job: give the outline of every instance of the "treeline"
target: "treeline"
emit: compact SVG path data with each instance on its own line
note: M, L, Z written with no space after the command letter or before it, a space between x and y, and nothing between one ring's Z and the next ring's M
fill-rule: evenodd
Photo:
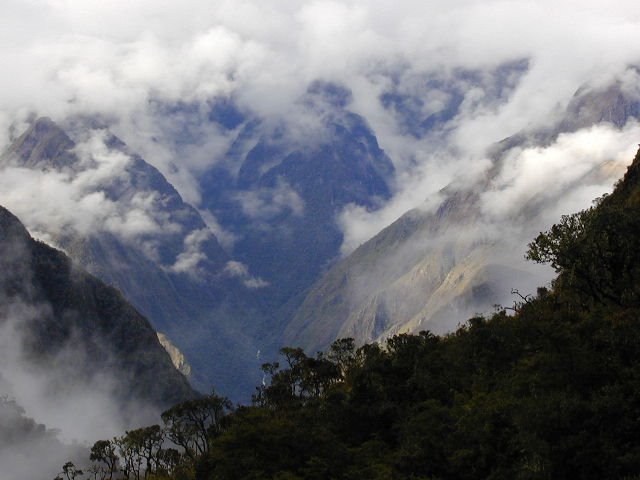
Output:
M375 344L356 347L350 338L336 341L328 352L309 357L298 348L283 348L281 362L262 366L269 381L257 389L251 405L232 409L228 401L215 395L190 403L178 405L164 414L163 437L171 442L155 443L152 450L158 457L167 443L174 446L171 465L136 452L139 470L130 470L121 446L123 439L108 442L114 464L96 478L158 478L210 480L257 479L607 479L640 479L640 157L636 157L625 178L610 196L599 199L594 208L564 218L530 245L528 256L533 261L550 263L559 274L550 289L540 288L534 297L520 296L512 307L512 316L502 309L489 318L474 318L453 333L440 338L427 332L393 337L384 346ZM216 413L196 414L207 401L214 403ZM93 460L107 464L92 451Z
M223 431L228 415L232 410L232 405L229 400L213 393L208 396L183 402L172 407L160 415L164 425L154 425L125 432L122 436L107 440L99 440L91 447L89 459L92 463L86 468L79 468L72 462L67 462L54 480L71 480L88 477L94 480L119 479L134 480L149 479L192 478L193 465L201 457L207 455L214 439Z

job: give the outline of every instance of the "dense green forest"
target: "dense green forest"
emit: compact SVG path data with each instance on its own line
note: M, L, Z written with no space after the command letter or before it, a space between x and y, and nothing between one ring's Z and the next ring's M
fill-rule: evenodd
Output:
M640 478L640 152L613 193L598 200L591 209L566 217L531 243L527 255L532 261L552 264L558 275L550 288L540 288L535 296L519 296L512 307L499 310L489 318L473 318L455 332L441 338L428 332L393 337L384 345L370 344L357 349L350 338L336 341L328 352L311 357L298 348L282 348L280 362L263 365L266 381L256 391L251 405L234 407L224 398L214 394L174 406L162 415L163 424L132 431L119 438L95 443L84 475L91 478L217 479L572 479ZM67 464L60 478L80 478L75 465Z

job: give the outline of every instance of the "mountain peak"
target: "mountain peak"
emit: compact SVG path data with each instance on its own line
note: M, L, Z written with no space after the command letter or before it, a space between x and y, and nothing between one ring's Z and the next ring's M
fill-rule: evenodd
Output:
M2 156L2 159L16 162L21 166L31 168L35 167L44 168L63 168L73 163L74 159L71 150L75 145L66 133L57 124L47 117L40 117L20 136Z
M619 128L623 127L629 118L640 116L640 102L626 91L619 80L604 87L594 88L583 86L577 91L567 107L566 117L561 126L562 130L572 131L605 122L612 124Z

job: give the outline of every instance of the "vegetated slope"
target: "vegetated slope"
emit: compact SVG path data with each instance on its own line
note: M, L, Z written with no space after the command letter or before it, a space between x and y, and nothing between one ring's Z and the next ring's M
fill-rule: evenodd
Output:
M9 148L1 158L5 169L27 169L43 176L43 180L62 178L65 188L82 189L82 201L97 197L109 208L113 208L116 226L112 226L113 218L107 217L104 223L82 229L84 218L77 220L63 209L76 207L63 204L51 214L61 222L38 222L38 215L30 215L34 220L32 227L51 239L81 265L104 281L117 287L152 323L157 330L168 335L171 340L186 356L193 369L193 382L205 391L214 385L235 398L246 398L249 390L258 377L258 365L255 360L256 348L248 324L256 328L260 321L251 291L242 283L245 279L228 269L231 260L196 210L185 202L159 171L147 163L104 128L95 128L87 121L68 122L80 140L78 145L52 120L40 117ZM52 200L36 193L27 209L42 208Z
M195 393L186 380L175 368L148 321L114 288L106 285L95 277L83 271L61 252L31 238L17 218L0 206L0 261L2 265L0 280L1 316L3 328L10 324L20 342L20 361L55 378L58 374L60 383L54 387L63 390L101 376L114 381L109 392L124 405L141 401L160 407L193 397Z
M353 337L360 343L383 339L400 332L419 332L422 328L444 333L476 312L486 312L495 304L511 303L510 288L527 293L546 280L543 272L523 265L521 252L526 240L546 224L545 214L560 199L578 185L598 185L613 174L608 163L599 165L555 193L546 193L546 198L533 198L520 210L512 212L501 222L510 226L504 233L496 228L500 221L487 216L483 210L483 194L501 188L496 182L505 166L505 158L516 148L551 145L561 133L573 132L603 122L618 128L640 113L640 103L617 82L604 88L580 89L569 104L563 117L556 124L545 129L520 133L496 145L491 153L494 162L485 179L470 187L451 185L442 191L443 200L435 211L417 209L410 211L337 264L314 285L286 329L286 343L300 345L311 352L324 349L337 337Z
M224 400L213 396L202 404L181 404L166 415L168 432L181 432L190 421L184 412L205 410L210 402L221 415L211 422L201 455L181 455L175 465L164 472L169 478L222 479L361 479L429 479L433 478L482 479L615 479L636 477L640 471L640 390L638 386L640 341L640 150L623 180L611 195L599 200L595 207L567 217L531 242L528 255L531 260L549 262L558 274L551 289L539 288L536 298L526 297L516 304L512 317L501 311L488 318L477 317L443 338L424 331L417 335L403 334L390 338L384 347L373 343L356 349L352 338L335 341L327 353L309 357L299 348L282 348L282 362L263 365L269 380L259 389L252 406L242 407L224 417Z

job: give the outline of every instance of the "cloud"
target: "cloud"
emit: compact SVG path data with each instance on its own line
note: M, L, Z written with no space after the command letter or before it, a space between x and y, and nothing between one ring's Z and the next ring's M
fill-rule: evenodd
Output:
M5 416L7 409L0 404L0 460L3 466L0 479L27 480L55 475L64 463L70 460L84 462L88 456L88 449L96 440L122 434L126 430L158 421L159 415L156 407L130 399L125 404L117 395L118 388L122 389L123 373L104 369L99 372L80 371L78 365L90 365L95 359L95 352L88 353L80 343L74 341L74 335L53 354L46 358L46 365L32 361L27 347L29 343L28 324L51 312L47 304L27 303L15 298L6 298L2 292L0 320L0 396L13 400L24 412L25 417L32 418L43 426L21 439L21 434L27 426L23 420L18 425L18 432L6 429L11 419ZM45 425L49 433L43 430Z
M168 270L178 273L188 273L197 277L199 271L198 265L202 262L207 260L207 255L201 251L201 244L212 238L212 232L207 229L202 229L193 231L186 236L184 240L184 251L177 256L176 261Z
M558 220L560 214L574 212L588 206L593 199L610 191L613 183L623 175L634 156L640 136L640 125L635 121L629 121L622 131L606 124L600 125L559 136L556 142L547 147L516 148L507 155L503 167L493 183L493 187L482 195L482 210L489 218L512 222L514 216L534 206L554 200L550 218Z
M265 187L236 194L235 199L240 203L243 213L252 219L264 221L267 221L285 212L290 212L296 216L302 215L304 211L304 201L296 191L283 180L280 178L276 186L272 188Z
M559 103L563 103L584 81L604 71L613 74L639 59L632 46L637 37L640 6L628 0L603 3L594 0L553 2L459 0L442 4L412 0L359 2L355 0L280 1L276 4L247 0L211 2L191 0L178 6L168 1L111 2L64 0L36 2L11 2L5 7L0 57L13 73L0 80L0 106L6 123L32 110L58 119L77 112L107 115L123 126L156 123L151 101L205 104L218 95L232 95L239 104L263 117L285 116L295 125L295 104L311 82L319 78L344 84L353 91L352 109L366 116L393 160L403 166L407 156L430 147L417 141L404 142L392 114L383 107L378 98L396 82L401 90L408 90L422 76L464 69L485 72L512 60L530 58L530 67L506 103L496 108L478 108L477 101L488 93L485 85L466 87L464 109L452 138L457 147L476 150L529 124L544 123ZM412 88L424 104L423 113L436 110L448 93ZM192 166L178 164L173 176L187 182ZM171 174L168 163L161 159L155 160L165 174ZM124 139L131 142L140 132L131 129ZM158 139L160 146L171 153L170 141Z
M87 139L76 146L77 164L58 169L35 169L20 167L10 161L3 166L0 178L0 203L15 213L27 226L35 236L55 243L57 237L74 231L85 237L102 232L108 232L126 241L143 241L145 236L180 233L181 227L172 221L162 207L163 200L156 191L129 189L132 157L122 151L109 148L105 143L108 134L103 130L91 131ZM115 199L110 192L115 189L126 190L124 194Z
M225 265L224 272L232 278L239 278L246 287L252 289L262 288L267 286L270 284L259 277L255 277L251 275L247 266L241 262L235 261L230 261Z

